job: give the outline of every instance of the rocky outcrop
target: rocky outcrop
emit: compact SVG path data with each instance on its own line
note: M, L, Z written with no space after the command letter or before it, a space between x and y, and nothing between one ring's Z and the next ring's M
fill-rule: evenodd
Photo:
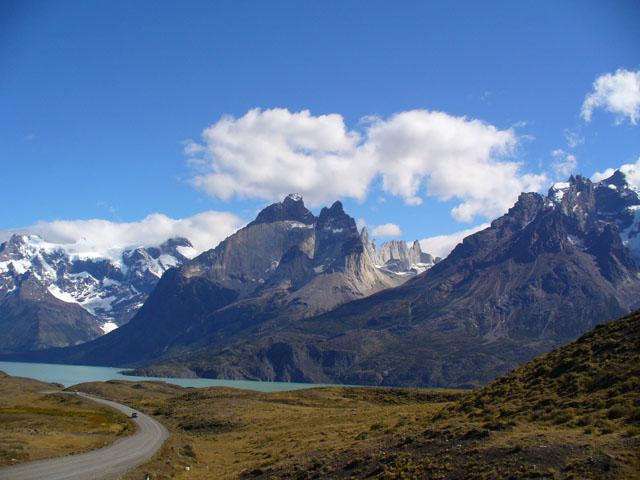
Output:
M432 267L436 262L433 256L422 251L420 244L416 239L410 248L405 241L393 240L382 244L376 253L377 262L380 268L397 273L414 274L421 273Z

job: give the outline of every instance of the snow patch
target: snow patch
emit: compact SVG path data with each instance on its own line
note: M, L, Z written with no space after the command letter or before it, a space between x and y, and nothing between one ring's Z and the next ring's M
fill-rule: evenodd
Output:
M180 263L176 258L171 255L166 254L162 254L159 258L159 262L163 268L165 270L171 267L179 266L181 264Z
M570 184L567 182L557 182L551 187L551 191L554 201L560 202L564 196L566 192L570 187Z
M176 246L176 251L185 257L189 259L190 259L194 258L197 254L198 253L196 249L190 246Z
M84 308L88 311L93 315L97 315L98 311L112 311L112 303L118 299L114 296L109 296L103 298L99 297L95 297L79 302L83 308Z
M105 334L106 334L118 328L118 326L116 323L112 322L109 321L102 324L100 327L104 333Z
M11 265L17 274L23 274L31 268L31 262L27 259L20 259L18 260L13 260L2 262L0 262L0 272L5 272L9 270Z
M301 201L303 197L301 194L297 193L292 193L286 196L288 198L294 201Z
M293 221L285 221L286 226L291 229L296 228L307 228L305 229L313 228L313 224L306 224L301 222Z
M51 284L48 288L49 293L58 299L67 303L78 303L74 297L68 293L63 291L55 284Z

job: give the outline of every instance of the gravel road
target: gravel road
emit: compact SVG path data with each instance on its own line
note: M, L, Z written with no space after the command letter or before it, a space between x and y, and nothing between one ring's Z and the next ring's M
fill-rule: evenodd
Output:
M147 461L157 452L169 435L164 426L154 419L138 411L137 418L133 419L137 426L136 432L128 437L121 438L107 447L85 453L58 458L35 461L7 467L0 468L0 480L97 480L116 479L125 472ZM80 396L115 409L129 416L133 410L129 407L109 400L103 399L82 393L78 393Z

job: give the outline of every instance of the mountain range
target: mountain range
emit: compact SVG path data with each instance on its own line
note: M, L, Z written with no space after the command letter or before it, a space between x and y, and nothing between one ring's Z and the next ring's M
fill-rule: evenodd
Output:
M554 185L546 195L525 192L505 215L493 221L489 227L464 239L448 257L438 262L420 250L420 244L390 243L376 250L365 229L361 233L338 201L315 216L305 207L301 197L294 194L260 212L256 219L211 250L166 271L143 306L128 323L110 333L85 344L5 357L14 359L136 367L136 373L329 383L461 387L480 385L537 355L573 340L599 322L618 317L640 305L640 198L619 171L599 183L578 176Z
M88 341L127 323L143 305L165 271L172 267L179 267L195 256L196 251L187 238L172 238L157 246L143 246L115 249L115 253L95 252L75 253L64 244L48 242L37 236L14 234L0 246L0 325L4 325L7 334L0 344L0 352L13 352L72 345ZM338 202L318 219L321 231L314 230L315 217L305 208L300 196L292 194L283 201L264 209L254 221L216 249L189 265L188 277L203 269L216 284L226 287L244 297L273 287L280 282L311 283L297 294L299 298L314 299L315 304L304 315L326 310L337 304L400 283L432 266L436 262L431 256L422 252L417 241L410 249L404 241L385 242L377 251L368 238L366 231L362 231L364 254L350 267L355 275L350 281L341 283L339 275L324 274L324 270L333 268L330 264L341 252L331 251L331 241L359 241L354 221L343 213ZM303 273L295 256L294 246L304 252L313 248L317 239L322 246L318 252L312 251L315 261L311 269ZM335 287L348 289L336 295L318 295ZM328 279L319 289L312 277ZM277 267L284 258L283 267Z
M139 247L120 249L111 257L92 252L78 254L70 252L65 244L47 242L35 235L14 235L0 245L0 327L4 333L0 343L0 352L19 351L50 347L72 345L88 341L112 330L129 321L143 304L164 272L171 267L179 266L195 254L192 244L184 238L172 238L158 246Z

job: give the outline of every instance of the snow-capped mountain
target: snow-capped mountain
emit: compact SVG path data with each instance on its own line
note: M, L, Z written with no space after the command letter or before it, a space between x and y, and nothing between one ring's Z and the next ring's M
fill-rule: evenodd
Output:
M570 177L569 182L555 183L548 192L546 207L553 207L576 221L578 230L584 232L591 231L602 231L608 224L615 225L623 245L627 247L635 260L640 264L640 192L632 185L628 183L624 173L616 171L612 176L599 182L591 182L582 177ZM569 238L580 246L581 239L574 235Z
M467 237L447 257L422 274L413 277L388 273L388 279L405 278L403 285L374 293L362 290L386 272L376 266L367 232L356 233L354 220L347 218L338 203L314 218L290 198L265 210L255 223L183 266L166 274L139 314L123 328L73 349L24 357L31 360L144 366L139 372L161 374L190 373L206 377L367 384L461 387L487 382L515 365L572 340L602 321L610 320L640 306L640 269L637 262L638 208L640 198L619 174L597 183L578 176L553 186L547 195L523 193L511 209L485 229ZM410 259L399 242L380 249L378 261Z
M281 201L265 207L254 220L228 237L217 246L184 263L180 268L167 271L144 305L130 322L120 328L85 345L76 347L68 358L66 351L54 353L65 356L65 362L86 362L89 349L92 364L110 364L142 360L183 348L188 349L212 335L221 343L242 337L245 330L260 331L297 322L355 299L360 299L403 283L411 278L376 266L376 255L367 233L358 231L355 220L344 211L340 200L322 209L317 217L307 209L300 195L290 194Z
M15 235L0 245L0 304L20 288L24 276L28 275L57 299L63 302L79 305L93 317L103 331L107 332L127 322L142 305L167 268L180 266L196 253L190 242L184 238L170 239L158 246L116 249L116 253L109 256L94 252L78 253L69 250L65 244L50 243L35 235Z

